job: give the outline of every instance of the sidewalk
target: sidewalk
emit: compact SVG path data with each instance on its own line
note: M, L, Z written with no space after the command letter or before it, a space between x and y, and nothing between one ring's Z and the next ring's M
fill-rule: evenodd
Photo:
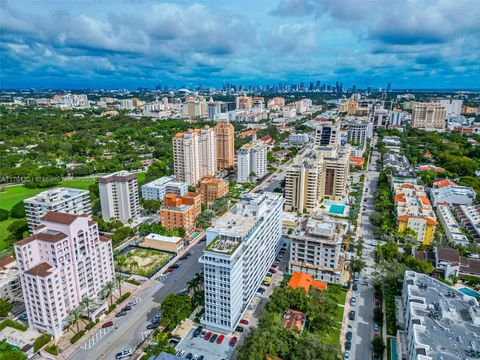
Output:
M72 344L65 349L58 357L66 359L70 356L76 351L83 346L88 339L98 331L99 331L104 323L112 320L120 309L128 303L132 297L139 295L142 291L152 285L158 277L164 273L168 267L164 266L162 269L149 279L136 288L132 293L130 297L116 307L116 309L107 315L94 327L86 332L84 336L74 344ZM189 245L187 248L172 259L171 264L175 263L183 254L189 250L199 242L199 240L203 238L204 232L201 232Z

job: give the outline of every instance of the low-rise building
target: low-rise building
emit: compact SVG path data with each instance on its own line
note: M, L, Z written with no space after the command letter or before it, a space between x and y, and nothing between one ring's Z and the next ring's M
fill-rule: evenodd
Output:
M290 145L297 145L306 144L310 141L309 136L308 134L304 133L292 133L291 135L290 133L288 140Z
M431 195L433 206L436 207L440 203L446 203L450 206L454 204L464 205L471 206L476 196L475 192L472 188L464 186L460 186L455 183L451 180L445 179L433 183L433 187L431 190Z
M55 188L44 191L28 199L24 200L25 209L30 231L31 233L34 227L40 225L41 221L40 219L49 212L62 212L76 214L91 214L90 196L88 190L84 190L59 187L61 188Z
M151 248L159 250L168 252L179 253L184 247L184 243L182 237L169 236L165 236L153 233L148 234L150 235L145 236L144 241L142 244L143 247Z
M395 197L395 211L397 223L397 228L398 232L403 232L408 229L414 231L417 237L417 241L427 245L433 241L437 222L436 216L432 208L430 201L427 197L422 186L409 183L393 184Z
M152 181L146 184L141 187L143 199L148 200L154 200L163 201L166 194L174 194L180 196L185 195L188 191L188 184L182 182L176 181L176 176L165 176L158 179Z
M467 237L461 230L460 226L457 222L448 205L449 204L438 204L437 209L437 214L439 222L442 226L443 230L445 236L448 241L454 244L461 245L468 245L469 241Z
M401 359L416 360L423 360L473 358L478 357L478 349L475 344L478 340L478 331L480 324L480 308L478 302L474 299L466 296L461 292L429 276L411 271L406 271L403 282L402 297L404 330L398 332L397 351Z
M473 237L478 245L480 242L480 204L470 206L460 205L454 205L453 207L457 216L462 224L464 225L469 234Z
M216 200L221 198L227 195L229 188L228 182L223 179L213 178L215 177L206 176L199 180L197 187L197 191L201 196L203 204L212 204Z
M339 283L343 280L344 264L345 260L341 250L343 235L342 225L326 217L315 214L309 217L305 217L297 228L289 235L291 239L290 256L288 267L290 273L296 272L301 272L312 275L316 280L320 280L329 283Z
M0 258L0 298L5 299L11 302L23 301L22 291L20 279L20 272L17 265L16 260L11 256L7 256Z
M308 294L311 288L313 288L319 291L325 291L327 288L327 283L322 281L314 280L313 275L295 271L292 275L287 285L289 287L294 289L301 288Z
M172 194L166 194L164 204L160 210L160 222L168 231L183 228L187 234L193 232L195 228L195 222L197 217L201 212L201 198L200 194L192 193L188 193L183 196L179 196Z
M286 329L300 333L302 333L304 330L306 322L306 314L296 310L290 309L284 314L283 319L283 324Z

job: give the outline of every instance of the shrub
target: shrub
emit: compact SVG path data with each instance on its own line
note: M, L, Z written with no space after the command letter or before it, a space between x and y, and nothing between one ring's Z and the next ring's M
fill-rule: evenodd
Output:
M33 344L34 350L34 352L37 352L51 340L51 335L48 334L44 334L42 335L36 339L35 340Z
M0 209L0 221L3 221L8 219L9 215L9 211L4 209Z
M73 344L79 340L85 333L85 330L81 330L70 339L71 344Z
M59 353L59 349L58 345L54 344L50 345L49 345L44 348L45 351L53 355L58 355Z
M0 323L0 331L4 329L4 328L8 326L21 331L26 331L28 327L23 324L9 319L7 319Z
M117 299L115 303L117 304L117 305L121 303L128 298L131 294L131 292L127 292Z
M134 285L135 285L139 286L141 283L141 282L134 279L129 279L125 280L125 281Z
M13 206L10 212L10 216L13 218L18 218L16 219L24 218L26 215L26 213L23 201L21 201L19 202Z
M106 312L106 314L108 314L112 312L116 307L117 305L115 304L113 304L109 306Z
M93 328L97 323L98 322L92 322L88 323L85 327L86 330L89 330Z

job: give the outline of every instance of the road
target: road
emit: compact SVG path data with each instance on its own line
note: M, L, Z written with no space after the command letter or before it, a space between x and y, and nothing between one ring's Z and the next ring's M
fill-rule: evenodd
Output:
M125 317L115 318L113 331L103 334L103 336L92 334L93 339L89 339L85 345L72 354L69 358L73 360L96 359L114 359L116 353L128 348L135 349L149 333L146 328L150 321L158 311L161 303L168 294L177 293L187 287L187 282L191 280L195 273L202 271L202 266L198 262L199 257L203 254L203 249L206 242L199 242L190 249L192 255L186 260L177 262L182 265L168 275L163 283L155 281L149 286L145 287L143 291L137 293L136 296L140 301Z
M356 320L350 323L349 328L353 333L352 348L350 352L350 359L367 360L372 359L372 351L371 342L373 338L373 321L374 293L371 275L373 271L375 242L372 226L368 217L374 212L373 201L373 195L376 190L378 181L379 173L376 169L376 161L378 157L378 153L373 151L369 168L365 175L365 179L366 185L363 205L365 209L362 211L358 236L363 237L364 247L362 258L366 263L366 269L361 273L358 285L358 290L351 295L357 297L356 314ZM372 147L375 148L375 143Z

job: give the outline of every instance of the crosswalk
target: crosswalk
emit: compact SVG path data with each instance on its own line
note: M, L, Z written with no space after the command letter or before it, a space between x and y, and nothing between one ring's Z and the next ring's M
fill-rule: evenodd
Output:
M141 341L145 340L152 332L152 330L146 330L148 331L144 331L139 334L139 337Z
M106 335L113 330L113 326L108 328L102 328L98 331L92 336L83 344L81 348L85 350L87 350L91 348L98 342Z

